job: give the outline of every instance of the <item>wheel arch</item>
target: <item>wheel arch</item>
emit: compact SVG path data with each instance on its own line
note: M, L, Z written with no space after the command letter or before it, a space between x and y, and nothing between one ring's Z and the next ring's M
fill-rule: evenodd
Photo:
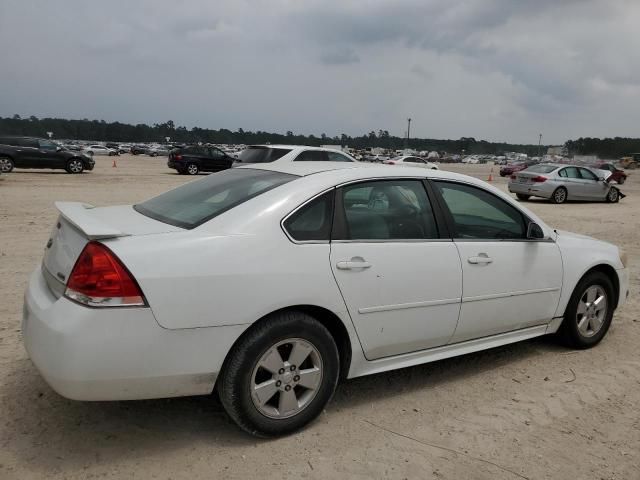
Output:
M608 264L604 263L600 263L589 268L581 275L575 285L574 290L583 279L587 276L593 273L598 272L602 273L608 277L612 283L614 290L614 309L617 308L619 299L620 287L620 283L616 269L612 266ZM568 302L564 309L564 315L568 307ZM573 295L573 290L570 294Z
M326 308L315 305L302 304L300 305L292 305L275 310L263 316L251 324L234 342L225 357L221 370L224 368L232 352L237 344L254 328L272 315L288 311L296 311L305 313L311 316L323 325L329 332L333 338L338 349L340 364L339 380L346 379L350 369L352 354L352 348L349 334L347 329L340 317L330 310Z

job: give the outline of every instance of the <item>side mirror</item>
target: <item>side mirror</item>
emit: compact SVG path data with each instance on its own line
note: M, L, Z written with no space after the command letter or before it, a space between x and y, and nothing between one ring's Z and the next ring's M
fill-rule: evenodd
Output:
M59 152L63 150L59 145L57 148L56 146L56 152Z
M527 229L526 238L529 239L543 239L544 237L544 232L540 226L536 223L531 221L528 225Z

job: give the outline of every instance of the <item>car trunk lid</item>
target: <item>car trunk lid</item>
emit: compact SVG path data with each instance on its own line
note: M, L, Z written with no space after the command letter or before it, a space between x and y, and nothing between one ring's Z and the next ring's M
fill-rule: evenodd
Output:
M165 233L184 230L183 229L154 220L135 211L132 206L96 207L89 204L74 202L56 202L55 206L60 211L60 215L47 242L42 265L43 275L52 292L58 297L64 292L64 288L74 265L85 246L89 241L120 237Z

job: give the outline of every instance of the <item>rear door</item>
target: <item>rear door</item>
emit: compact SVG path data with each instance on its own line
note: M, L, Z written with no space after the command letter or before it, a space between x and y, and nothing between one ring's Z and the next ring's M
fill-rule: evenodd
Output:
M445 345L454 333L458 319L462 289L460 260L456 247L436 220L437 211L433 209L423 182L417 179L390 179L379 181L368 181L351 184L337 190L330 258L331 267L356 329L366 357L370 360Z
M579 172L577 167L565 167L558 172L558 175L563 179L562 184L567 190L568 195L568 199L581 199L583 194L582 178Z
M15 148L16 146L15 166L19 168L38 168L42 159L39 158L39 145L36 139L27 138L15 139Z
M559 300L562 275L562 263L558 246L551 240L526 240L527 219L517 208L487 190L465 183L446 181L435 181L436 188L440 195L441 203L447 212L453 237L460 256L463 279L463 294L459 321L451 343L469 340L548 323L552 319Z

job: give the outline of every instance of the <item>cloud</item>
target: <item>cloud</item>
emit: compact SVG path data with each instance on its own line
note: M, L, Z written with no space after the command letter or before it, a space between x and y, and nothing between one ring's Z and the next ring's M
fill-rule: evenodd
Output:
M561 142L573 136L635 135L640 114L635 107L640 100L640 32L640 3L629 0L540 0L535 2L520 0L311 0L305 3L288 0L193 0L186 2L159 0L92 2L69 0L63 2L10 0L0 3L0 42L10 46L20 37L20 48L3 50L3 74L0 78L0 114L36 114L152 123L169 119L188 126L337 134L383 129L401 135L406 117L413 117L412 129L418 136L456 138L463 136L520 142L533 140L541 130L548 141Z

